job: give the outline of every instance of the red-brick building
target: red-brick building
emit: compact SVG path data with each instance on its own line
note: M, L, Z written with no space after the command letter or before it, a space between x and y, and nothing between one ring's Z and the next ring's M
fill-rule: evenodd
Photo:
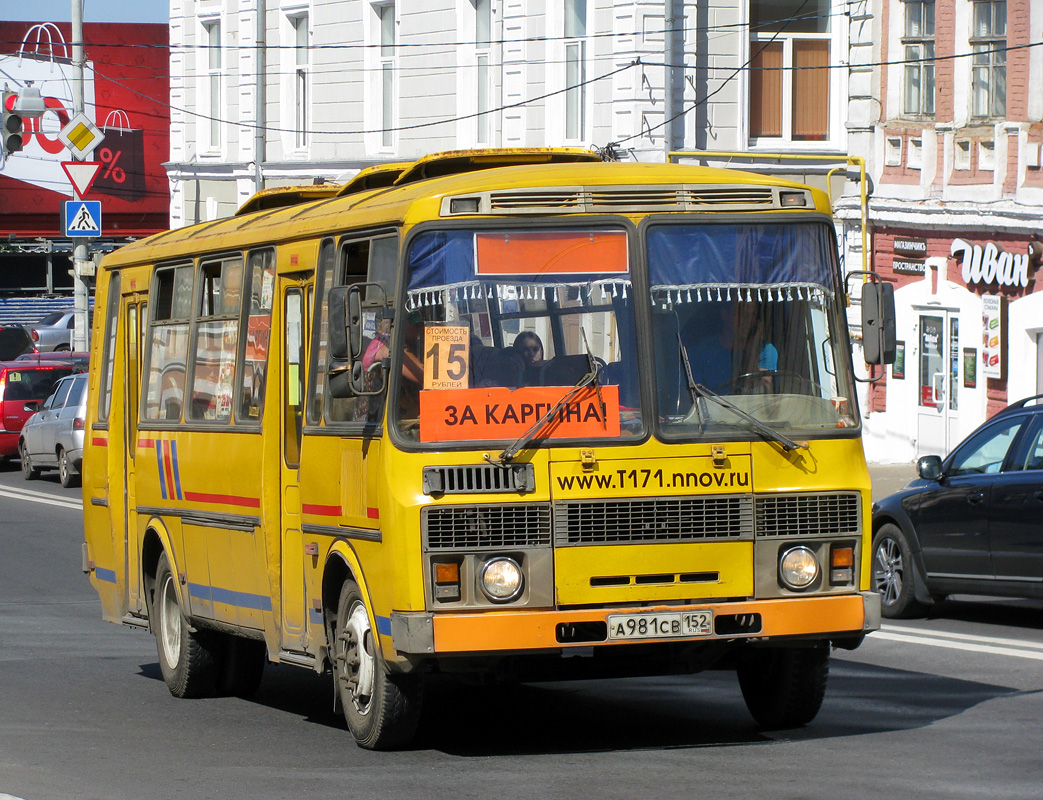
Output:
M93 182L83 199L102 202L101 236L89 240L93 248L106 249L169 228L170 191L163 164L168 160L170 119L168 26L160 24L85 23L84 27L84 87L85 113L106 136L87 158L100 164ZM0 295L72 295L72 279L69 273L73 241L63 233L62 204L73 198L73 188L62 164L73 161L73 155L58 136L73 115L73 73L70 24L66 23L0 22L0 66L6 91L16 95L30 85L39 90L48 108L41 119L24 118L23 149L0 160Z
M870 267L896 286L900 362L863 396L867 456L874 460L903 462L925 454L947 452L971 430L1009 402L1043 392L1043 285L1036 277L1043 248L1043 3L1033 0L878 0L852 6L852 95L849 105L850 152L865 156L869 175ZM849 263L862 263L855 202L844 204Z

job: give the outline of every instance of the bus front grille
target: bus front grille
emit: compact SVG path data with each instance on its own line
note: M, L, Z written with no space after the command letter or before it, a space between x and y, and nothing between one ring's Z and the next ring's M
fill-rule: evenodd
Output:
M861 530L860 495L856 492L838 493L810 493L767 495L759 495L756 499L757 536L761 537L808 536L848 534L858 534Z
M424 508L421 516L424 545L427 550L462 550L549 547L551 542L550 506L543 503L501 504L454 506L432 506Z
M517 492L522 493L534 491L535 487L534 466L529 463L504 465L490 464L443 466L428 466L423 469L423 491L429 495L491 493Z
M750 539L753 535L753 504L751 496L716 496L595 501L587 500L557 502L554 507L555 546L569 546Z

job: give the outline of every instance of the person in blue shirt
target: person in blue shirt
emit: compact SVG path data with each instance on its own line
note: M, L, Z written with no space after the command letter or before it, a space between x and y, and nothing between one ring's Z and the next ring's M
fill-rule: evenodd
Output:
M778 368L778 350L769 342L765 341L754 308L741 315L743 324L738 321L735 304L725 301L711 304L710 313L694 315L684 327L682 338L690 364L694 381L715 392L733 394L771 391L771 377ZM756 374L763 371L763 377Z

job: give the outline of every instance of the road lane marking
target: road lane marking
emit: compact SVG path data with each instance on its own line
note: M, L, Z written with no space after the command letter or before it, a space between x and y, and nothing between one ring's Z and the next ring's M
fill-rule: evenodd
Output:
M82 502L77 502L58 498L42 493L5 488L0 490L0 496L20 500L24 500L78 510L82 511Z
M958 650L998 655L1043 661L1043 652L1033 652L1027 649L1019 649L969 641L959 641L955 639L946 639L933 637L929 635L913 635L885 630L873 632L873 638L913 644L919 644Z
M882 630L898 633L945 638L975 642L983 642L994 645L1007 646L1043 650L1043 643L1022 640L982 636L982 635L930 630L892 625L883 625Z

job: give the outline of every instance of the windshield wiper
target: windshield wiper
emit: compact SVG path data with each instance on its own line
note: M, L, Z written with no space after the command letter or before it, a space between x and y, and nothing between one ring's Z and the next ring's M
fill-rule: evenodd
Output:
M693 409L695 410L698 420L701 433L704 427L703 416L703 410L701 406L701 398L695 381L692 374L690 361L681 337L679 332L677 336L686 381L686 385L691 399Z
M598 364L589 347L584 328L580 327L581 335L588 362L588 375L592 376L592 382L596 389L603 425L606 420L606 407L602 395L602 385L599 376L600 365Z
M587 373L526 431L512 444L503 451L494 459L486 453L485 459L491 463L505 464L509 462L534 439L543 426L557 415L561 408L583 389L592 384L597 384L597 369ZM602 417L604 420L605 408L602 402ZM600 389L598 385L598 394L600 400Z
M799 443L794 441L723 398L702 385L694 382L692 387L699 396L705 398L730 411L749 423L753 428L768 438L782 445L785 451L790 451L797 449L810 449L806 443Z

